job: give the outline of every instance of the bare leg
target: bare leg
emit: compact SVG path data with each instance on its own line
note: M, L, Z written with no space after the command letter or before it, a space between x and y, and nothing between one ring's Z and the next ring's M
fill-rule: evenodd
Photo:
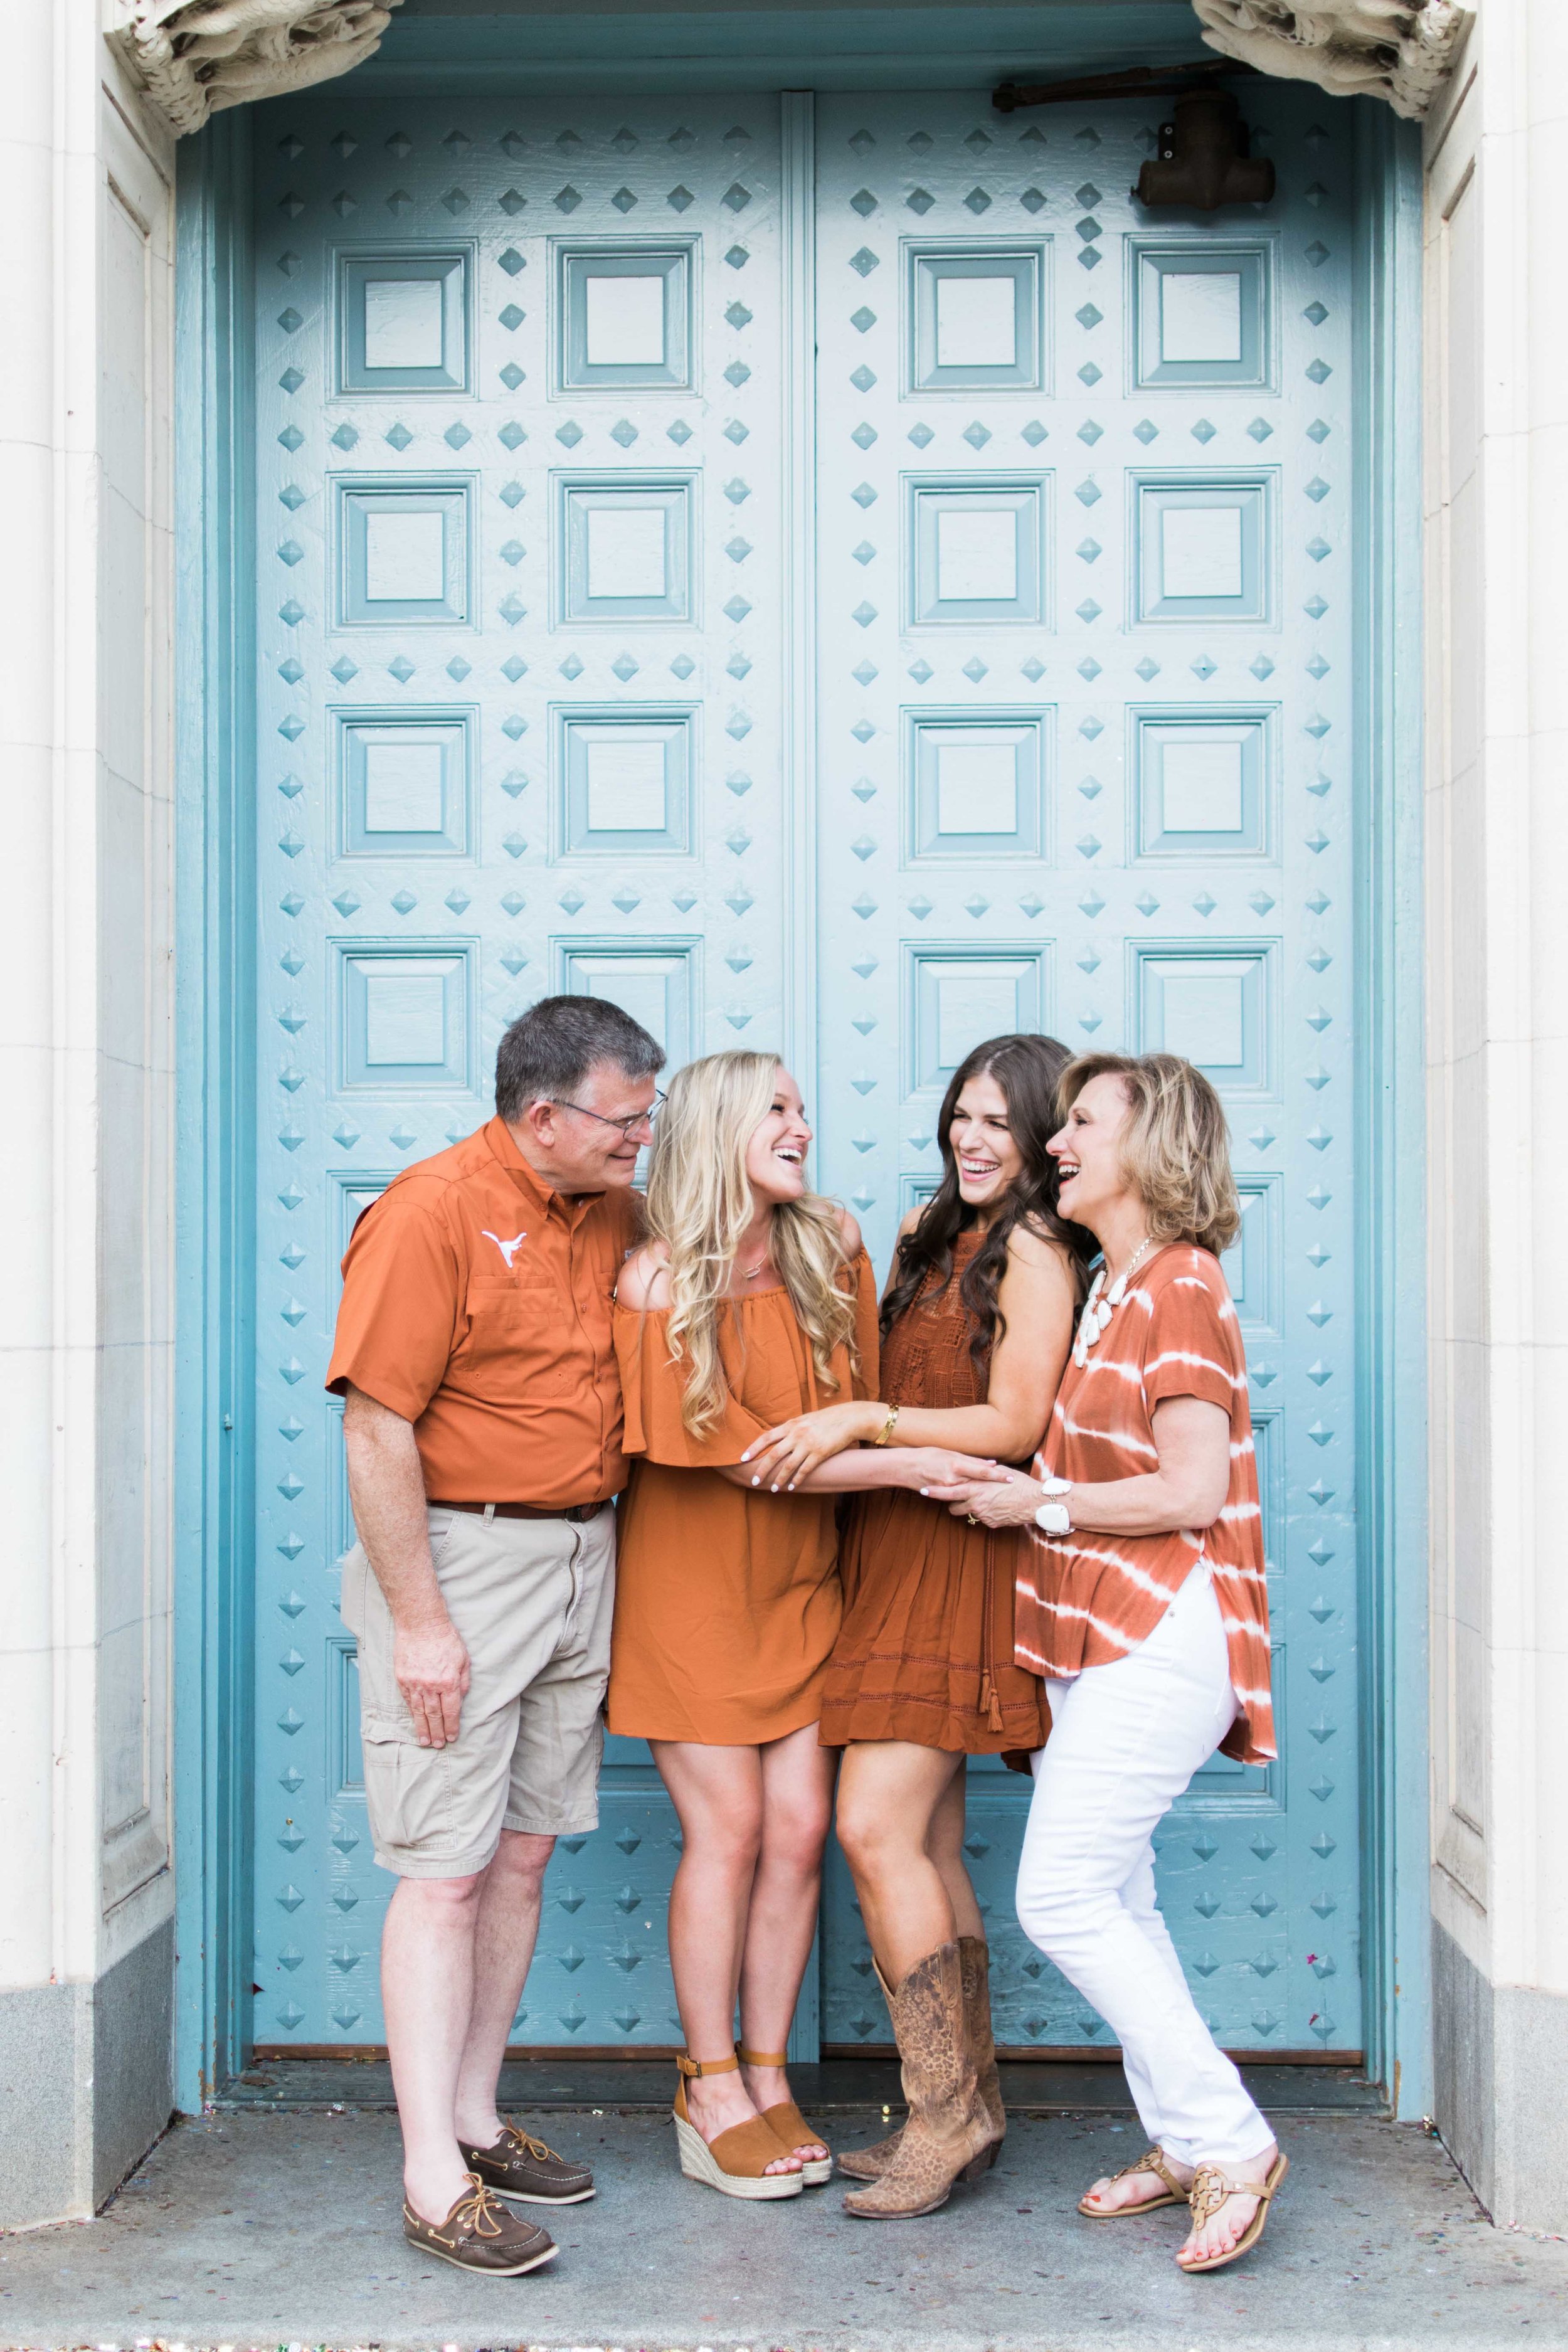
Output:
M957 1936L986 1940L985 1930L963 1855L965 1828L966 1759L960 1757L952 1777L933 1812L928 1845L931 1859L941 1877L952 1906Z
M837 1752L820 1747L815 1724L762 1748L763 1799L762 1843L749 1908L740 1983L742 2038L745 2046L768 2053L784 2049L813 1940L820 1895L823 1853L830 1822ZM790 2097L784 2069L746 2067L745 2086L759 2111ZM805 2162L827 2155L823 2144L806 2140L795 2150Z
M475 1944L484 1874L453 1879L400 1879L389 1906L381 1943L384 2012L405 2152L405 2190L411 2208L426 2221L442 2221L467 2187L466 2168L458 2152L454 2122L458 2083L472 2015Z
M734 2046L734 2021L751 1896L763 1840L763 1784L761 1754L757 1748L652 1741L654 1759L680 1820L684 1844L669 1897L668 1933L672 1970L688 2051L699 2061L727 2056ZM692 2122L709 2142L757 2113L738 2073L688 2080L685 2097ZM770 2173L799 2170L798 2159L789 2156L765 2168Z
M956 1938L959 1929L953 1900L930 1850L934 1817L963 1759L961 1756L900 1741L854 1743L844 1753L837 1807L837 1832L854 1874L868 1938L888 1982L894 1987L927 1955Z
M555 1843L552 1837L503 1830L498 1853L483 1874L473 1953L473 1992L468 2032L458 2074L455 2111L457 2137L470 2146L493 2147L502 2128L494 2104L499 2075L533 1952L540 1917L542 1881Z

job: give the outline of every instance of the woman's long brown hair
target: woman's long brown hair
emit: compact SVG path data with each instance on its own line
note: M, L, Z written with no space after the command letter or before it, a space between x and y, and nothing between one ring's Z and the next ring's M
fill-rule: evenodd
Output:
M963 1202L951 1132L963 1088L973 1077L994 1076L1006 1101L1009 1129L1023 1158L1019 1175L960 1283L960 1296L973 1327L969 1351L977 1369L984 1369L1005 1326L997 1302L1011 1234L1020 1223L1067 1248L1079 1272L1079 1282L1099 1246L1086 1231L1061 1219L1057 1211L1057 1170L1045 1146L1060 1123L1057 1105L1058 1082L1073 1056L1057 1039L1031 1033L994 1037L974 1047L955 1070L941 1107L938 1138L943 1165L942 1181L913 1229L897 1245L894 1276L880 1309L882 1338L912 1303L930 1276L936 1274L939 1292L951 1280L956 1238L975 1222L975 1213Z

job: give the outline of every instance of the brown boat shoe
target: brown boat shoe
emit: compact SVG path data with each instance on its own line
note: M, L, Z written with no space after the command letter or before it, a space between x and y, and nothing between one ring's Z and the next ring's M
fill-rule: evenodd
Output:
M514 2215L474 2173L468 2174L471 2186L455 2203L442 2223L427 2222L405 2201L403 2211L405 2236L418 2250L468 2272L511 2277L540 2268L553 2260L559 2249L544 2230Z
M558 2205L586 2201L595 2194L592 2170L585 2165L571 2162L516 2126L503 2124L500 2139L488 2149L459 2142L459 2151L468 2168L490 2189L510 2201Z

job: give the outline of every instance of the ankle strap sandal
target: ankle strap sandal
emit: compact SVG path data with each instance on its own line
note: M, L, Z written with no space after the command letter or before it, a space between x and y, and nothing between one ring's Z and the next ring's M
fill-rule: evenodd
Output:
M723 2131L710 2145L691 2121L686 2102L687 2081L739 2071L740 2058L733 2053L721 2060L697 2062L683 2051L677 2055L678 2084L673 2114L682 2174L731 2196L748 2200L768 2200L798 2196L804 2188L803 2172L770 2173L767 2168L794 2149L784 2147L770 2124L760 2115Z
M826 2147L826 2143L812 2129L794 2099L781 2101L761 2111L762 2119L769 2125L786 2152L798 2156L805 2146ZM808 2158L801 2155L802 2177L807 2186L822 2186L832 2175L833 2160L830 2149L823 2157ZM738 2053L740 2063L749 2066L784 2069L787 2063L787 2053L762 2053L742 2047Z

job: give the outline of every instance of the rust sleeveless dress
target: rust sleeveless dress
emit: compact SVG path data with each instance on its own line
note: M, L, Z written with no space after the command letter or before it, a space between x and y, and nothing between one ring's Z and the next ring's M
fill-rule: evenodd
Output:
M1023 1532L976 1528L905 1488L857 1495L849 1507L839 1551L845 1611L823 1695L820 1738L829 1747L868 1740L901 1740L946 1751L982 1754L1037 1748L1047 1741L1050 1720L1042 1681L1014 1664L1015 1586ZM932 1276L882 1343L880 1395L889 1403L949 1411L985 1402L987 1382L969 1354L972 1326L959 1295L959 1280L979 1246L980 1234L959 1235L950 1281L939 1289Z

